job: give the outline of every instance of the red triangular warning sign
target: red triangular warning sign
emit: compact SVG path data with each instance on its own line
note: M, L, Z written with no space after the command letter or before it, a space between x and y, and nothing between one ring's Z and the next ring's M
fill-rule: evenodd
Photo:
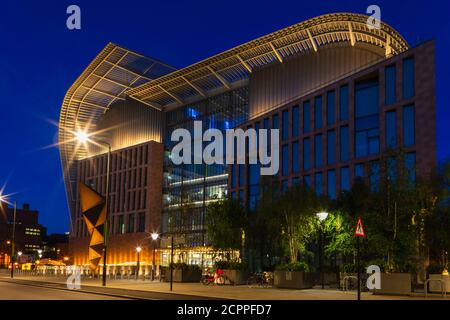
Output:
M354 235L356 237L365 237L364 229L363 226L361 217L359 217L358 220Z

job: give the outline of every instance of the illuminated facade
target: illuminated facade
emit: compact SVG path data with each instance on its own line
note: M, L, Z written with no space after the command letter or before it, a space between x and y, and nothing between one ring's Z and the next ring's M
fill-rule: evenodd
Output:
M319 16L264 36L179 70L112 44L107 45L69 89L61 109L59 141L71 216L71 249L77 263L85 264L87 246L86 233L78 207L77 185L80 180L89 183L100 192L105 191L105 150L97 146L78 144L73 133L82 130L110 143L113 151L110 194L111 212L110 244L112 252L108 263L113 267L135 264L135 247L148 240L148 232L157 231L164 236L159 244L161 263L167 263L169 239L174 236L176 260L199 264L210 263L213 255L205 231L205 205L228 196L240 197L250 209L256 205L259 195L258 177L253 175L250 167L200 164L175 166L170 160L171 134L174 129L183 128L192 132L195 119L203 121L203 129L214 128L222 131L237 127L282 128L280 148L281 169L275 180L284 188L302 178L323 192L332 195L349 186L361 163L373 162L392 139L404 146L406 129L411 123L411 111L415 116L415 143L409 150L421 168L431 165L436 158L425 160L424 155L435 151L434 129L426 132L418 128L419 114L427 125L434 127L434 46L430 43L411 49L401 35L383 22L379 30L370 28L364 15L342 13ZM374 108L367 114L360 106L368 102ZM144 250L142 262L149 263L149 250ZM147 150L148 161L142 161L142 148ZM417 88L420 81L429 83L425 89ZM413 88L413 97L406 96L404 91Z

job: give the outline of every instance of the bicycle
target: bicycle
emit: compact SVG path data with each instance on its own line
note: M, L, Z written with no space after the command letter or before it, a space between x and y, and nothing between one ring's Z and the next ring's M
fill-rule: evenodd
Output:
M219 285L224 285L227 279L225 275L223 270L219 269L217 269L213 275L211 272L208 272L202 276L201 283L204 285L216 284Z
M257 273L253 273L247 280L247 286L252 287L257 286L265 288L268 288L273 286L273 277L271 273L267 272L261 272Z

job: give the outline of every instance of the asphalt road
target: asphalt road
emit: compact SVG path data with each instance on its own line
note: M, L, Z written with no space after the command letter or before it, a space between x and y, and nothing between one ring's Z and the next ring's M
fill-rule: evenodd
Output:
M47 288L15 283L0 282L0 300L123 300L124 298L94 294L79 292L75 290L63 290L52 288Z

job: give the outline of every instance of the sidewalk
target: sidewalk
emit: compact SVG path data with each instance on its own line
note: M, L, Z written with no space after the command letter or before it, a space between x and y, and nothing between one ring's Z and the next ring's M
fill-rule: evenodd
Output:
M125 290L134 290L147 292L172 293L205 297L212 298L242 300L356 300L356 292L345 292L334 289L314 289L296 290L269 288L268 289L256 287L252 288L245 286L217 286L213 285L209 286L202 285L201 283L173 283L173 291L170 292L170 284L166 282L154 282L138 280L111 280L107 279L107 287ZM423 300L424 296L388 296L374 295L363 291L361 300ZM59 277L49 276L45 277L39 276L30 276L16 275L15 279L38 281L53 283L65 284L67 279L64 277ZM91 287L88 289L93 290L97 287L101 287L101 279L81 279L81 287ZM436 296L430 295L428 299L443 299L439 296ZM7 277L3 273L0 277Z

